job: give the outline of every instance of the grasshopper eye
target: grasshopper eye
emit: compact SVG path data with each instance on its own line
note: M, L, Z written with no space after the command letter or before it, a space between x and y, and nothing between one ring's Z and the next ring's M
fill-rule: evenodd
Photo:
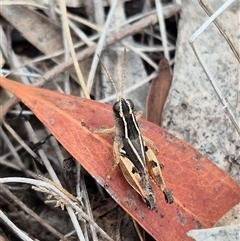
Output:
M120 110L120 105L118 100L113 106L113 110L119 112Z
M126 99L126 101L129 105L132 110L134 109L134 104L132 100L128 99Z

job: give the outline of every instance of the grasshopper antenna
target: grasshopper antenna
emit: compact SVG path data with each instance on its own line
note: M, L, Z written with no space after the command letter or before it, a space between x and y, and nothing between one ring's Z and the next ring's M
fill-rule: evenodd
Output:
M112 77L111 76L109 72L103 62L100 56L99 55L98 53L97 55L98 57L100 62L106 73L114 88L115 92L117 96L117 100L121 99L119 97L119 95L117 89Z
M123 99L124 96L124 89L125 75L126 61L126 48L124 48L124 58L122 66L122 73L121 88L121 95Z

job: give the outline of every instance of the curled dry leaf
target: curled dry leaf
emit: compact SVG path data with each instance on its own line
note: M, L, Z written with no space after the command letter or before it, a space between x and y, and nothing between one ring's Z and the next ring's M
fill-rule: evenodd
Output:
M157 240L192 240L185 234L190 230L200 228L206 228L210 227L231 208L240 201L240 186L230 177L197 151L187 144L171 135L156 125L142 119L138 122L144 135L152 139L160 149L158 160L164 164L163 173L166 183L173 193L175 201L172 205L166 204L161 190L155 185L153 185L156 198L156 204L157 208L154 210L149 210L139 196L128 184L118 168L113 174L107 190L116 201L120 205L148 232ZM74 158L75 158L102 186L109 170L113 164L113 155L112 146L113 140L111 136L104 136L94 135L81 125L82 120L92 128L109 127L113 126L112 111L111 106L93 101L59 93L48 90L26 86L4 78L0 78L0 85L18 97L26 105L30 108Z
M163 58L159 63L159 68L158 66L159 71L158 76L151 82L147 98L146 105L146 116L147 120L160 126L161 126L161 118L165 102L167 98L169 90L171 86L172 80L172 75L170 69L169 63L168 63L167 59Z

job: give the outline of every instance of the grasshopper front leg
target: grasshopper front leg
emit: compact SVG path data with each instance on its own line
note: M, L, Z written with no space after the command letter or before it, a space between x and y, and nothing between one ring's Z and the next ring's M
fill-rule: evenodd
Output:
M81 123L82 127L83 126L93 133L95 134L102 135L112 134L115 133L115 127L109 128L104 128L94 129L90 127L83 121Z
M109 171L106 179L105 182L104 186L107 187L108 187L108 184L111 178L111 176L116 167L119 165L120 161L120 156L119 149L118 145L119 145L115 140L113 146L113 147L114 163L112 167Z
M112 167L108 173L105 182L104 187L107 188L108 186L108 184L111 178L111 176L116 167L119 165L120 160L120 156L116 154L118 149L118 145L119 144L115 143L117 141L114 141L113 151L114 157L114 163ZM102 135L106 135L115 133L115 127L110 128L106 128L94 129L90 127L84 122L82 120L82 126L86 127L88 130L95 134Z
M153 150L158 153L159 152L157 147L156 146L151 140L146 137L143 136L146 146L145 151L146 155L146 159L148 167L148 171L151 176L154 180L156 184L157 184L164 194L166 202L171 204L174 200L171 193L168 189L166 185L162 174L161 169L163 166L161 163L160 165L153 151Z

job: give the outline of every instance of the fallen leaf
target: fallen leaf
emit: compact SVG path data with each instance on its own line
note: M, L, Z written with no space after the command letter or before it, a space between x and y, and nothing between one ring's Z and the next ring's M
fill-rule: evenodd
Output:
M149 88L146 104L146 116L147 120L160 126L161 126L161 118L163 110L168 94L172 81L172 75L170 71L170 67L168 61L164 57L159 63L158 69L159 71L158 76L154 79L152 81Z
M166 204L162 192L153 184L156 198L156 210L149 210L136 192L131 188L123 177L119 168L114 172L107 191L116 201L120 205L148 232L157 240L191 240L186 234L188 230L203 228L209 228L230 209L240 201L240 187L233 179L193 148L165 131L156 125L142 119L139 122L143 134L152 139L160 149L158 160L164 164L163 173L167 186L173 193L175 201L172 205ZM108 170L113 166L112 139L111 135L106 137L93 134L80 124L83 121L92 128L109 127L113 126L112 110L111 106L94 101L63 94L44 89L27 86L1 77L0 81L0 85L18 97L24 104L28 106L74 158L79 161L84 168L103 186Z
M26 6L14 5L2 5L0 11L1 15L16 29L20 32L22 36L43 53L47 55L53 54L57 51L59 51L63 49L62 33L61 28L52 22L46 17L36 11L31 9ZM59 56L52 59L58 63L60 63L64 60L64 56ZM73 33L72 37L75 42L77 39Z

